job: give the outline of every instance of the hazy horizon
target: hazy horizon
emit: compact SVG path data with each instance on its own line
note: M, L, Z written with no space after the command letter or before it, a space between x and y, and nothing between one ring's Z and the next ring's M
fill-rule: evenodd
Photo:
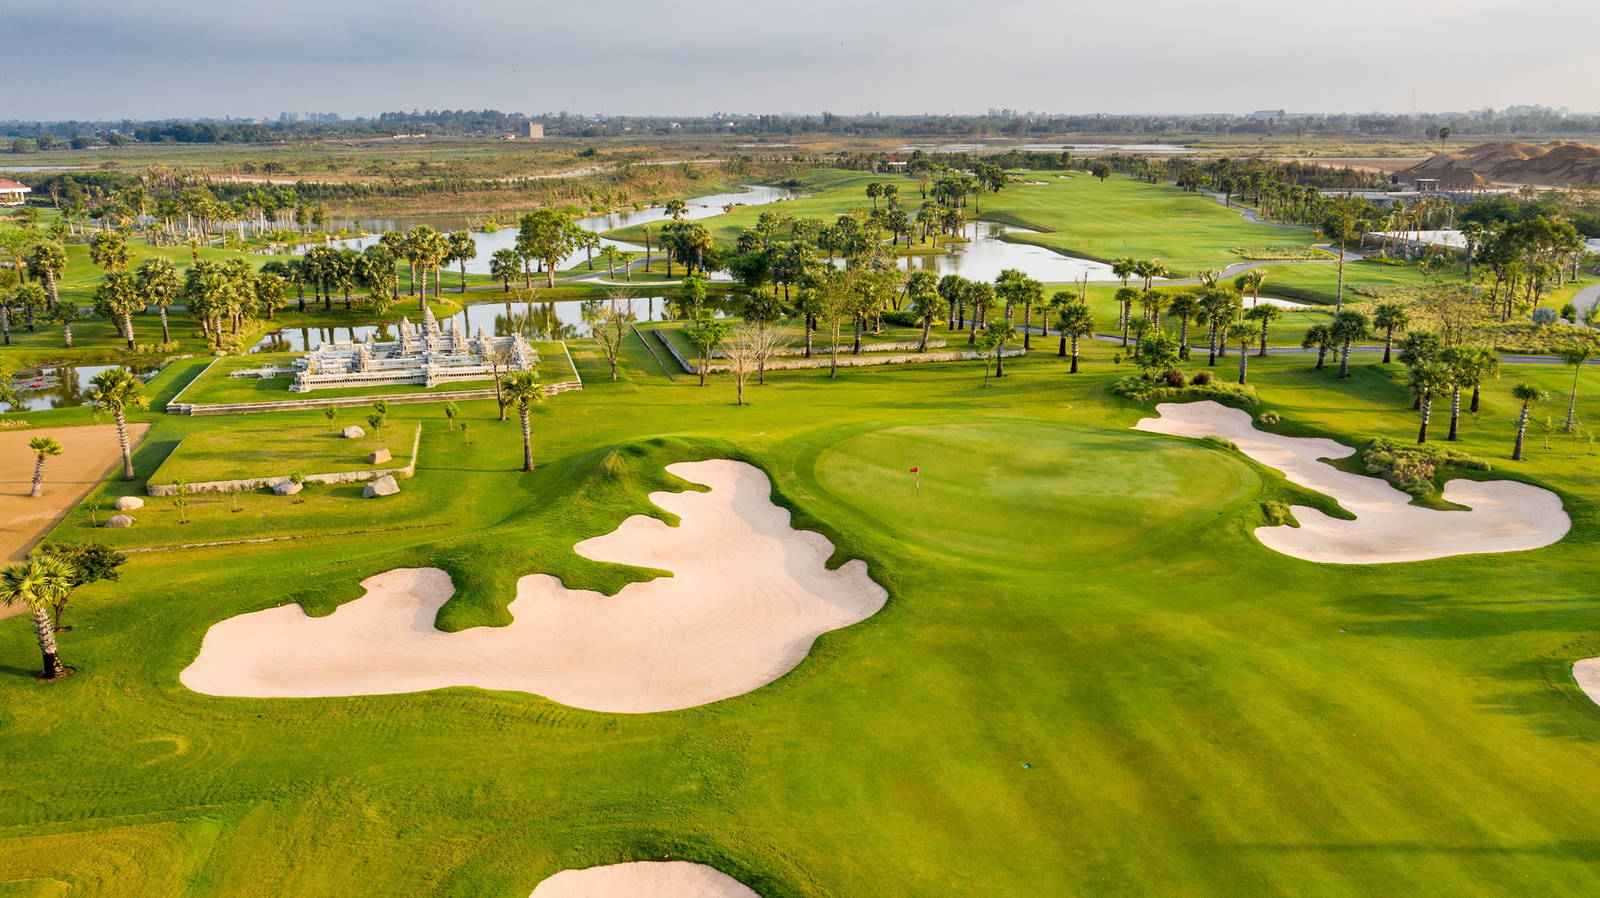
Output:
M1347 2L1338 17L1266 0L1222 0L1198 16L1180 0L1150 0L1135 7L1068 8L1042 0L1000 0L983 7L945 2L891 7L818 0L797 17L790 6L763 7L724 0L689 0L670 9L619 0L600 18L587 6L531 8L510 0L468 0L446 10L417 0L380 0L360 10L301 0L217 8L171 0L151 0L133 7L104 0L77 0L69 21L56 1L11 0L7 14L11 64L0 72L0 119L51 121L186 118L276 118L280 112L334 112L349 118L408 109L498 109L506 112L670 116L729 114L979 114L993 107L1066 114L1187 115L1278 109L1304 113L1448 113L1526 104L1583 110L1596 103L1588 86L1600 79L1600 58L1552 52L1550 36L1600 24L1600 9L1581 0L1459 0L1444 13L1366 0ZM1475 48L1487 64L1470 63Z

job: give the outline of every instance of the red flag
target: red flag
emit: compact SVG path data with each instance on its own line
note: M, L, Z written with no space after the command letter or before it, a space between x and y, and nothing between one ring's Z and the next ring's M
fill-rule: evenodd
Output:
M919 467L913 467L909 469L909 473L919 473Z

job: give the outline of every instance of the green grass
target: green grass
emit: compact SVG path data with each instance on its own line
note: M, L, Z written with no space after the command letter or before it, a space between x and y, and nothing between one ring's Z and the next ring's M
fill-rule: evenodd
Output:
M252 419L221 428L203 430L185 438L150 479L154 483L194 482L279 476L295 473L312 474L401 467L409 465L414 428L387 426L375 434L365 422L366 408L340 409L331 425L320 411L299 413L288 420L263 421ZM367 455L377 448L389 448L393 461L375 465L366 463ZM345 439L339 431L354 422L368 432L365 438Z
M614 384L591 346L574 346L587 389L553 397L532 412L537 473L521 474L518 422L496 422L492 401L465 404L466 435L448 428L437 404L392 407L395 434L424 426L420 470L394 498L365 502L356 486L314 487L299 496L194 497L184 525L168 500L151 500L130 530L92 530L87 508L72 512L54 536L142 547L274 536L288 541L134 554L119 582L86 588L69 609L62 652L79 673L60 684L33 683L37 654L26 620L0 621L0 868L19 894L177 895L523 895L560 868L673 856L715 864L771 898L792 896L1586 894L1600 886L1600 868L1585 830L1600 799L1600 711L1571 681L1570 662L1600 653L1591 602L1600 459L1533 437L1528 461L1510 464L1512 382L1529 378L1562 396L1571 373L1555 366L1509 366L1457 448L1562 494L1574 524L1566 540L1533 552L1364 567L1314 565L1266 550L1251 535L1268 503L1295 490L1233 452L1130 430L1150 410L1109 396L1115 346L1088 345L1084 374L1070 377L1049 344L985 388L977 363L777 373L739 409L726 376L670 382L631 336ZM798 524L830 535L843 558L863 557L892 598L871 620L824 636L796 671L748 695L675 713L618 716L575 710L526 694L465 689L341 699L257 700L198 696L176 679L216 620L297 600L318 615L358 596L360 579L402 565L439 565L459 588L438 622L448 629L505 622L516 576L537 571L608 592L655 572L585 561L570 547L650 508L649 490L684 488L662 466L707 456L745 458L767 469ZM1252 360L1251 379L1284 433L1408 439L1416 428L1398 368L1359 358L1345 382L1299 358ZM135 456L143 478L196 436L291 453L306 413L199 418L147 414L154 426ZM91 499L143 492L142 480L105 482ZM1580 409L1600 408L1600 376L1582 380ZM67 410L28 417L38 426L79 420Z

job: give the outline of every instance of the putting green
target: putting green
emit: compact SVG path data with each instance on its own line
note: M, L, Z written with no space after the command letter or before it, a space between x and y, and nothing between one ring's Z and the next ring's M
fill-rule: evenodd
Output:
M823 452L816 462L818 480L825 488L874 519L885 530L961 554L999 556L1016 559L1079 558L1082 554L1114 551L1133 541L1147 542L1164 528L1198 524L1205 511L1256 485L1256 475L1222 453L1165 440L1151 440L1087 428L1016 421L914 425L864 432L844 439ZM920 487L909 468L920 467Z

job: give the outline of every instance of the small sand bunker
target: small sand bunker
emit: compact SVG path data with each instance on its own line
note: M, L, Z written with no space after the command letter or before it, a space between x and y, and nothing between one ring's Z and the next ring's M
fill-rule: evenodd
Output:
M529 898L761 898L758 894L738 881L709 866L687 862L635 862L560 872L541 882Z
M672 474L711 487L710 492L652 492L650 501L681 518L677 528L641 514L629 518L610 534L579 542L574 550L594 560L670 570L674 576L630 584L614 596L566 588L552 575L534 574L519 578L511 625L445 633L434 628L437 610L454 592L449 575L438 568L397 569L363 580L367 594L322 618L309 618L297 604L232 617L210 627L196 660L179 677L189 689L216 696L305 697L404 693L456 686L531 692L577 708L639 714L687 708L750 692L784 675L804 659L817 635L862 621L882 608L888 594L856 559L831 572L824 565L834 546L821 534L792 528L789 511L772 503L770 482L762 470L741 462L715 460L669 465Z
M1574 663L1573 674L1578 684L1585 694L1593 701L1600 705L1600 658L1587 658Z
M1296 506L1292 509L1301 527L1260 527L1254 533L1265 546L1288 555L1317 562L1354 564L1406 562L1469 554L1521 551L1551 545L1568 533L1571 523L1556 493L1521 482L1451 480L1443 486L1443 499L1468 507L1471 511L1439 511L1409 504L1411 497L1379 478L1346 473L1318 459L1348 457L1356 450L1330 439L1286 437L1256 429L1248 412L1207 401L1158 404L1159 417L1142 419L1134 427L1150 432L1189 437L1215 436L1231 440L1250 458L1281 471L1293 482L1328 495L1357 517L1350 521L1333 518L1309 507Z

